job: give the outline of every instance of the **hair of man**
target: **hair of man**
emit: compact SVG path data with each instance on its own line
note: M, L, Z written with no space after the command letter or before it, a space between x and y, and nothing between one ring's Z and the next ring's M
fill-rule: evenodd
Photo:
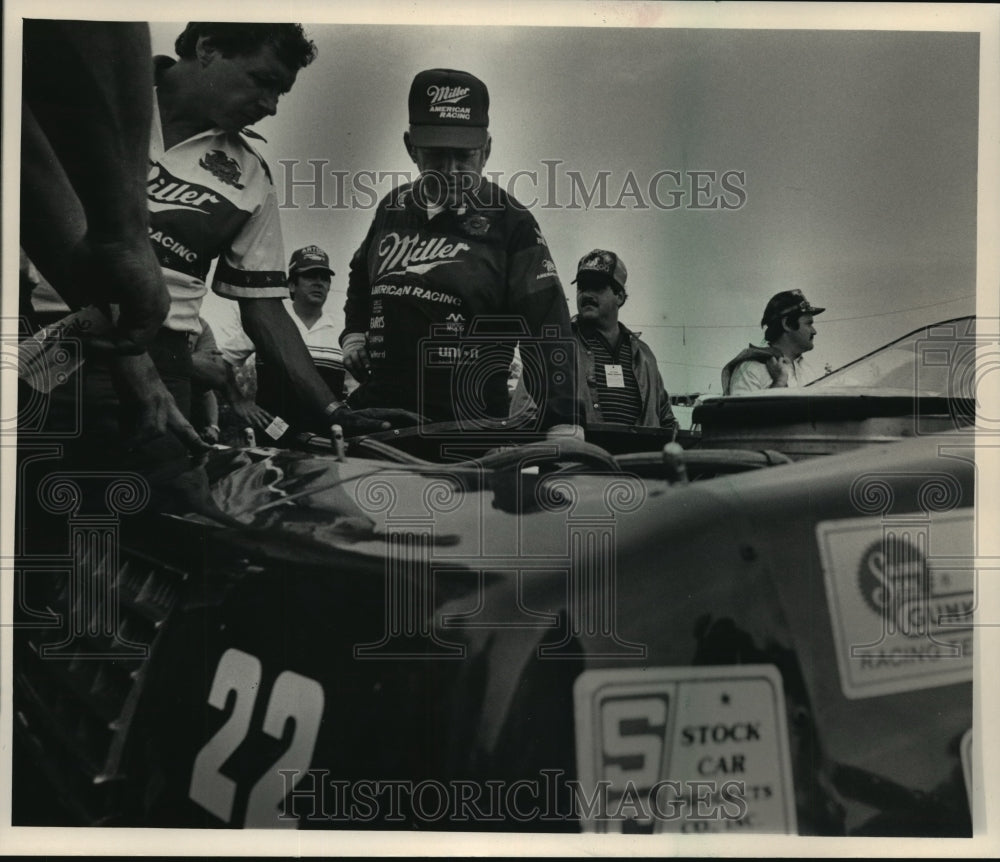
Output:
M175 39L175 50L178 56L184 59L195 58L197 43L201 37L206 37L226 57L251 55L267 45L272 46L279 60L292 71L296 71L310 64L317 56L316 45L305 36L302 26L296 23L189 22L182 33Z

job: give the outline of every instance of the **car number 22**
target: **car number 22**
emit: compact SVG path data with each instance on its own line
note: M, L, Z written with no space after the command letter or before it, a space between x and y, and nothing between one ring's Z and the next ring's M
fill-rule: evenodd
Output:
M249 794L244 827L297 828L298 818L278 816L284 797L309 769L323 712L324 702L323 689L317 681L285 669L276 679L266 709L262 730L275 739L282 739L287 720L294 719L294 732L287 750L255 783ZM257 657L231 647L221 656L207 702L217 710L224 710L231 692L236 694L230 717L200 751L194 761L189 795L192 800L227 824L231 822L237 787L235 781L222 774L221 767L247 737L262 675L261 662ZM284 772L293 771L290 786L286 785Z

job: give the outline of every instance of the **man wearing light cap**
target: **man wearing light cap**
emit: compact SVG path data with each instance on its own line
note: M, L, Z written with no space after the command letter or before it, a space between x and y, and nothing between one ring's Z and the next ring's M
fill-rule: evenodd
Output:
M579 343L577 384L587 423L597 422L676 429L677 425L653 352L636 334L619 322L619 311L627 299L625 287L627 272L625 265L615 252L595 249L579 260L576 280L578 314L572 321L573 332Z
M488 88L468 72L433 68L416 74L409 93L409 127L402 139L420 174L416 181L397 187L380 202L368 234L351 261L342 344L346 369L362 384L350 398L351 407L393 407L414 411L433 421L464 422L467 418L506 418L508 406L507 371L518 334L535 341L546 367L546 391L532 393L541 408L540 428L576 432L572 358L565 346L572 341L566 299L546 243L533 216L503 190L481 176L491 150Z
M826 309L811 305L799 289L778 292L768 302L761 320L766 346L750 345L722 369L723 395L749 394L767 389L799 387L805 383L801 365L803 354L813 349L816 332L812 319Z

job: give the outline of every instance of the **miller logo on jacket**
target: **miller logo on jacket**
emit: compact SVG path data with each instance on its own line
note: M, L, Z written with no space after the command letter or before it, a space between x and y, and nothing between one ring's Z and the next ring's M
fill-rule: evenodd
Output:
M150 211L154 213L169 210L189 210L205 214L210 213L206 205L220 203L221 199L208 188L196 184L185 182L173 176L160 165L155 163L151 166L147 181L147 190Z
M462 242L451 242L445 237L422 238L419 234L411 233L401 235L395 232L389 232L380 241L378 249L379 260L378 275L409 270L426 272L435 266L453 261L461 252L470 250L470 246ZM418 262L424 266L415 267Z

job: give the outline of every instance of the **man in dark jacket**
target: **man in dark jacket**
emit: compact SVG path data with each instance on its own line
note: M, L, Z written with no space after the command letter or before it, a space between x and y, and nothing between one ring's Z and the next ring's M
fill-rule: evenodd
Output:
M577 352L577 389L587 422L611 423L632 426L652 426L676 430L677 424L653 353L642 340L619 321L619 311L627 299L625 287L628 271L618 255L610 251L595 249L580 260L576 279L578 315L572 321L573 332L579 344Z
M342 343L344 366L362 385L349 397L352 408L400 408L421 414L429 420L455 422L465 429L476 428L480 420L505 419L508 411L507 377L515 343L531 340L545 368L545 391L531 392L539 406L539 430L578 435L572 378L571 339L565 294L539 225L526 208L481 175L492 148L488 127L489 94L484 83L467 72L432 68L416 75L409 94L409 127L403 141L420 174L415 182L398 187L379 204L367 235L351 261Z

